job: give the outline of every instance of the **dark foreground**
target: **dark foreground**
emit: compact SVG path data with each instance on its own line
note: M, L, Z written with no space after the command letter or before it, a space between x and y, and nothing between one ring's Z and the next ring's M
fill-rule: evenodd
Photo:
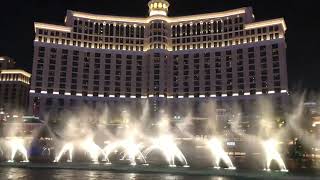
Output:
M273 172L257 171L233 170L219 170L208 168L208 169L174 168L154 166L136 166L134 167L122 165L105 165L62 163L57 164L53 163L52 164L20 163L0 163L0 179L12 179L35 180L40 180L44 179L48 180L61 179L75 180L96 179L124 180L128 179L141 180L185 180L183 179L190 180L196 179L203 180L211 180L258 179L295 179L299 180L308 179L320 179L320 172L313 171L294 173Z

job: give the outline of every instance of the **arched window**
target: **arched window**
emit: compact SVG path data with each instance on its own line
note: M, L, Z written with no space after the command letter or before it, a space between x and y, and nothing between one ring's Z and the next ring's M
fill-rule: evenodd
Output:
M203 34L207 34L207 23L205 21L203 24Z
M216 21L214 21L213 26L213 32L216 33L218 32L218 26Z
M143 26L141 26L141 31L140 35L141 33L140 37L143 38L144 36L145 30Z
M112 23L110 26L110 36L114 36L114 25Z
M116 32L116 36L119 36L120 34L120 26L118 24L115 26Z
M211 32L212 30L212 23L210 22L208 22L208 29L207 27L208 31L208 35L209 34L213 33Z
M221 33L222 31L222 21L218 21L218 28L217 29L218 33Z
M197 26L197 35L200 35L201 27L200 23L198 23Z
M187 36L190 36L190 33L191 29L190 24L187 24Z
M174 25L172 28L172 37L176 37L176 27Z
M99 33L101 36L103 33L104 27L102 23L100 23L100 27L99 30L100 28Z
M181 29L180 25L178 25L177 28L177 37L180 37Z
M110 28L109 30L110 26L111 25L107 24L105 26L105 35L108 36L110 35Z
M134 27L132 26L130 26L130 37L134 37Z
M124 26L122 24L120 27L120 36L124 36Z
M99 28L99 24L94 24L95 29L94 33L97 34L98 34Z
M184 23L182 27L182 33L184 37L186 34L186 25Z
M128 37L130 36L130 26L127 25L126 28L126 34L125 32L127 38Z
M192 26L192 34L195 35L196 35L196 25L194 23Z

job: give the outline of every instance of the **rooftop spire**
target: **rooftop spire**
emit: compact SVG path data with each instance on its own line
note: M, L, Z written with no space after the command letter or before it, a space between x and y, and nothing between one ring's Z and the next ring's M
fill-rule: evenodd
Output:
M164 0L152 0L148 2L149 10L149 16L153 16L158 15L163 16L167 16L168 12L168 9L170 5L168 1Z

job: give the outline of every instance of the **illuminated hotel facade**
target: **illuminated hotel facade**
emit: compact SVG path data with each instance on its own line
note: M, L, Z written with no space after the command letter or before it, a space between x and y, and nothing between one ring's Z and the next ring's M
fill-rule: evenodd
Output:
M249 7L214 13L176 17L168 17L169 2L163 0L153 0L149 2L149 16L144 18L123 17L91 14L67 10L64 26L41 23L35 23L33 74L30 95L30 107L39 106L40 117L49 112L55 112L85 104L93 107L103 103L111 107L124 104L134 106L141 104L142 99L148 99L153 110L157 111L163 107L177 111L185 109L184 103L198 108L199 103L214 100L218 102L239 102L245 106L259 97L268 97L276 99L280 104L284 102L288 94L285 33L286 25L283 18L256 22L251 8Z
M18 114L20 115L26 113L28 105L30 85L31 74L23 70L17 69L15 67L15 61L8 57L0 57L0 115L4 111L9 114Z

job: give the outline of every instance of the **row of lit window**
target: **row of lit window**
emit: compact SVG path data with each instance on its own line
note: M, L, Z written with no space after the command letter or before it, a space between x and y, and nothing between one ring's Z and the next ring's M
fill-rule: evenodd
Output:
M107 94L103 94L93 93L91 94L86 92L78 93L72 92L74 93L70 93L63 91L55 91L51 92L45 91L40 91L40 89L36 89L38 90L30 90L31 94L35 93L48 94L58 95L75 96L93 97L108 98L143 98L141 99L150 98L165 98L169 99L176 98L207 98L212 97L210 98L219 97L242 96L256 95L271 94L279 93L283 93L287 94L289 92L286 90L277 89L273 90L269 90L259 91L253 90L249 92L242 92L236 93L230 92L226 93L208 94L196 94L192 95L188 94L180 95L170 95L164 94L144 95L138 94L134 95L126 94L127 95L113 94L115 95Z

